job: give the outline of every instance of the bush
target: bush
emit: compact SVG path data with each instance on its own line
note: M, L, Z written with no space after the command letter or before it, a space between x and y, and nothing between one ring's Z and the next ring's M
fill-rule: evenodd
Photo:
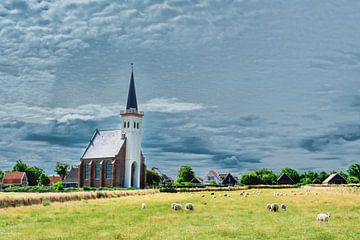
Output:
M241 184L246 185L257 185L262 183L261 179L255 172L252 172L242 175L240 182Z
M360 183L360 181L358 177L354 176L348 176L347 181L349 183Z
M312 183L313 184L321 184L322 183L320 179L317 178L313 180Z
M52 186L55 190L62 191L64 188L61 181L58 182L52 185L54 186Z

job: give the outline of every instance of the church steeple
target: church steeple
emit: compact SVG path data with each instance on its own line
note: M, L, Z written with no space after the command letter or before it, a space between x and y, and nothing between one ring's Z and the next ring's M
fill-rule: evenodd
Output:
M132 69L130 83L129 87L127 103L126 110L130 112L137 112L138 110L137 100L136 95L134 79L133 67L133 63L131 63L131 67Z

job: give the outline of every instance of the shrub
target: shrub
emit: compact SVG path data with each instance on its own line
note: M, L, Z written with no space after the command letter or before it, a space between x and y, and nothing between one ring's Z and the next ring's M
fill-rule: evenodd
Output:
M360 181L358 177L354 176L348 176L347 181L349 183L360 183Z
M322 183L320 179L317 178L313 180L312 183L313 184L321 184Z
M54 186L52 186L55 190L62 191L64 188L61 181L58 182L52 185Z

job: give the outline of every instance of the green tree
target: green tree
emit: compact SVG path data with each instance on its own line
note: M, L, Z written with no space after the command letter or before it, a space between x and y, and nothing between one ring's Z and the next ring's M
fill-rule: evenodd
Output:
M306 184L311 184L312 183L312 179L308 177L303 177L305 178L302 178L300 182L302 182L300 183L305 185Z
M148 186L158 186L161 180L161 177L160 176L156 171L148 169L146 172L146 182Z
M350 176L354 176L358 178L359 180L360 178L360 164L354 164L350 165L350 166L347 171L348 172Z
M22 160L17 160L13 168L13 171L16 172L26 172L26 170L29 166L21 161Z
M300 179L300 175L299 174L296 170L289 168L285 168L281 170L280 174L285 173L295 182L293 183L299 183Z
M195 173L194 172L190 166L181 166L178 173L178 182L189 182L195 177Z
M69 164L58 162L57 161L55 169L55 173L57 173L62 179L63 181L64 179L67 174L69 166Z
M320 181L322 182L330 175L324 171L322 171L318 174L320 175L318 176Z
M348 176L347 181L349 183L360 183L360 181L358 177L354 176Z
M39 179L41 174L44 174L44 170L40 168L36 167L29 167L25 170L28 180L28 182L30 186L35 186L39 184Z
M271 185L276 184L277 180L277 176L273 173L267 173L269 174L264 174L261 179L264 184L266 184Z
M3 179L4 175L4 171L3 173L0 169L0 179Z
M44 186L48 186L50 184L50 180L48 176L45 174L41 174L39 177L39 184Z
M254 172L250 172L246 174L244 174L242 175L240 181L241 184L246 185L254 185L261 184L262 182L261 178Z

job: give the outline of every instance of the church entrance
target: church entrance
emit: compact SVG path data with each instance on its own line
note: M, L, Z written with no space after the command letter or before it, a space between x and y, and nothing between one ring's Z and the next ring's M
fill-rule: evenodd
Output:
M131 166L131 187L139 188L137 187L139 187L138 176L139 178L138 173L138 167L136 162L133 162Z

